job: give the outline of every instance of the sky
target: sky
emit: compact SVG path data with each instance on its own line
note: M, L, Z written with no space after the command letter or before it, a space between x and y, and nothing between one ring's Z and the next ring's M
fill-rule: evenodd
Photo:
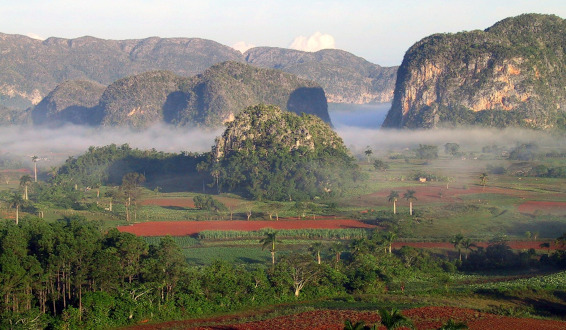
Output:
M405 52L412 44L429 35L436 33L452 33L487 28L503 18L528 13L554 14L566 19L566 0L386 0L311 1L307 0L232 0L98 0L94 1L72 0L0 0L0 33L25 35L40 39L51 37L76 38L86 35L106 39L140 39L153 36L168 37L205 38L242 50L256 46L282 47L311 51L327 48L338 48L352 53L374 63L384 66L400 65Z

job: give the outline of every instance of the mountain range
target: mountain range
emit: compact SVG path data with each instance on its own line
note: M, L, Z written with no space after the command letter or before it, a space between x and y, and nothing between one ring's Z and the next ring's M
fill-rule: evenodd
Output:
M37 104L59 85L67 81L89 81L104 85L109 85L120 79L150 71L165 70L183 77L191 77L202 73L213 65L228 61L240 62L266 68L273 68L295 74L301 78L315 81L323 87L330 102L364 103L390 101L393 95L396 67L384 68L344 51L331 49L312 53L288 49L261 47L250 49L244 54L232 48L210 40L194 38L162 38L154 37L138 40L105 40L87 36L74 39L50 38L42 41L20 35L0 34L0 104L13 109L25 109Z
M168 71L150 71L120 79L107 86L91 81L70 81L60 84L37 105L31 109L31 121L37 125L58 125L68 123L97 126L126 126L144 128L158 122L182 126L218 127L225 122L230 121L242 110L249 106L262 103L273 104L298 114L313 114L330 123L326 98L322 87L313 82L279 70L254 67L241 62L227 61L208 68L201 74L191 77L184 77Z

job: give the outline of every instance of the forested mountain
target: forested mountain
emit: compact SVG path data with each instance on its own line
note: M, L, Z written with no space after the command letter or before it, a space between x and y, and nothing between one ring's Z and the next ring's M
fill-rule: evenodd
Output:
M241 53L229 47L210 40L194 38L160 38L154 37L138 40L105 40L92 37L83 37L75 39L50 38L43 41L20 35L0 34L0 48L2 52L0 59L0 104L12 109L23 110L33 105L37 105L45 96L63 82L73 80L90 81L106 85L122 78L150 71L170 71L182 77L189 77L202 73L213 65L227 61L235 61L245 63L248 57L249 63L262 67L276 68L316 82L330 91L331 102L341 102L356 103L389 101L392 96L392 89L396 68L382 68L346 52L338 50L326 50L315 53L265 48L258 48L248 51L246 57ZM282 59L275 58L273 50L277 50L276 55ZM270 62L265 59L269 54Z
M238 192L258 200L303 200L328 195L338 195L347 184L355 181L359 174L359 170L340 137L325 123L320 118L310 115L298 115L284 111L274 106L260 105L248 108L242 112L229 124L221 137L217 139L209 163L209 171L215 179L219 189Z
M383 127L430 128L442 126L476 125L501 127L508 126L519 126L545 129L566 128L566 91L564 87L566 83L566 21L554 15L525 14L503 20L484 31L475 31L452 34L436 34L419 41L408 50L399 69L392 106L384 123Z
M299 114L303 112L316 115L325 121L330 122L324 90L315 83L278 70L259 68L237 62L224 62L211 67L202 74L189 78L180 76L168 71L153 71L120 79L105 88L98 84L90 82L68 82L60 85L31 111L34 124L45 124L72 123L76 124L116 126L125 125L142 128L160 122L176 125L215 127L221 126L223 122L232 120L238 112L249 106L261 103L269 103Z
M257 47L249 50L244 53L245 58L248 63L262 67L279 69L296 75L303 78L316 81L324 88L328 101L332 103L355 103L359 104L375 102L390 102L393 96L397 67L383 67L369 62L364 59L344 51L335 49L326 49L315 52L306 52L297 50L271 47Z

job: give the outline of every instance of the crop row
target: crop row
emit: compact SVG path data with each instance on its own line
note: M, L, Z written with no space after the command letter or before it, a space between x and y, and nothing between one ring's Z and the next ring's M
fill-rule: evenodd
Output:
M293 229L277 230L278 237L293 238L324 239L354 239L367 237L367 229L353 228L348 229ZM251 238L255 239L265 237L266 230L254 231L216 231L212 230L210 231L203 231L198 234L198 239L244 239Z

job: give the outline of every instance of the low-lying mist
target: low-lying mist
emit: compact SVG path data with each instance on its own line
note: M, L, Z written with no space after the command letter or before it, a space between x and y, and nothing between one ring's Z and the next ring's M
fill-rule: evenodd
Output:
M54 166L59 165L70 156L82 155L90 146L105 146L113 143L119 145L128 143L131 148L148 149L155 149L159 151L178 153L182 151L193 152L208 152L214 144L214 139L221 134L223 130L217 130L183 127L178 128L166 125L155 125L143 131L129 129L125 127L115 128L95 128L71 125L57 128L44 128L21 126L2 127L0 133L0 157L7 157L20 160L25 164L31 163L30 157L34 155L41 157L37 167Z
M82 154L91 146L105 146L113 143L119 145L127 143L133 148L146 149L154 149L165 152L205 152L210 151L216 137L222 134L223 129L214 130L190 127L176 127L158 124L142 131L123 127L105 128L96 128L70 125L58 128L42 128L26 126L2 127L0 131L0 158L20 160L25 166L31 166L31 156L35 155L41 158L37 166L44 169L62 164L68 157ZM383 130L379 128L389 108L390 104L360 105L330 104L329 108L330 116L336 131L343 139L347 147L356 155L363 155L368 146L372 149L373 155L378 157L391 151L415 148L420 144L437 145L441 151L446 143L458 143L463 151L481 151L482 147L495 145L510 148L523 143L536 143L540 149L565 149L564 137L557 137L545 132L523 129L494 129L480 128L417 130Z
M374 154L378 155L393 150L417 148L419 144L436 145L441 151L446 143L456 143L460 145L463 151L481 151L482 147L494 145L511 148L524 143L534 143L542 150L548 149L550 150L566 148L566 144L563 137L558 137L546 132L525 129L511 128L504 129L488 128L470 128L423 130L394 130L368 129L350 126L337 128L338 134L342 137L345 143L354 154L363 154L368 145Z

